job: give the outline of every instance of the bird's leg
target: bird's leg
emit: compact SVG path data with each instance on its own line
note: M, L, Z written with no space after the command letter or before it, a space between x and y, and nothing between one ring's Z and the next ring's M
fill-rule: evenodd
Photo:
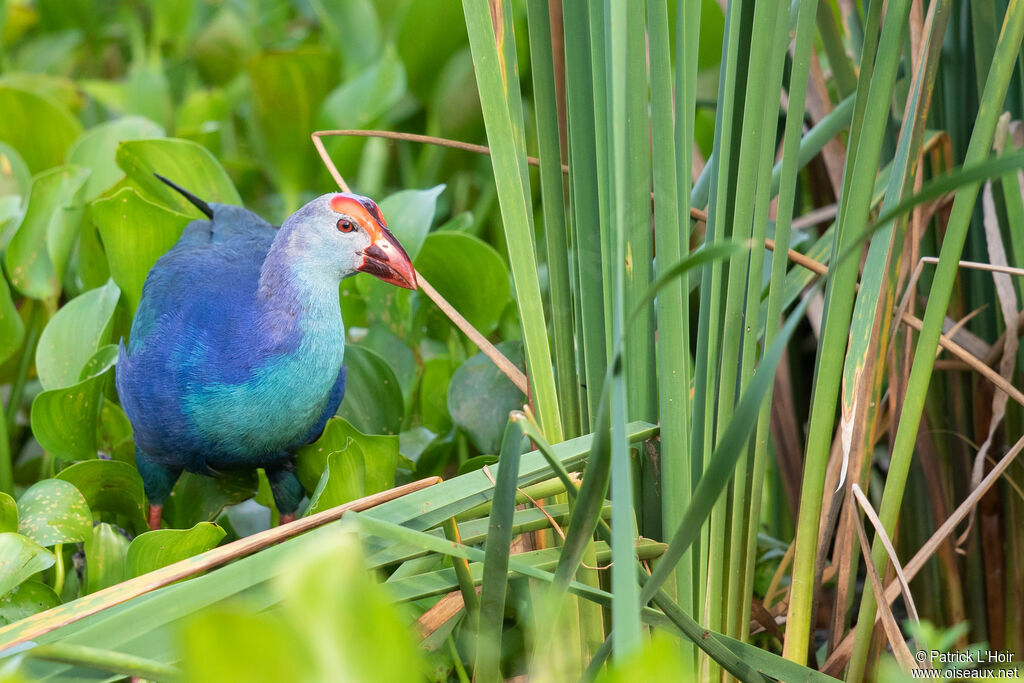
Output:
M148 522L151 529L157 529L161 527L163 504L181 473L180 469L168 468L153 461L146 453L136 446L136 464L143 482L145 493L149 501Z
M294 462L290 460L273 469L267 468L266 472L276 506L280 515L278 524L285 524L294 520L296 512L305 492L294 471Z

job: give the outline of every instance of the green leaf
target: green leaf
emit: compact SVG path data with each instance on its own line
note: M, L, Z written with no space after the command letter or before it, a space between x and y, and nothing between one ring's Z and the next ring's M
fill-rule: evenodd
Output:
M18 502L19 520L19 532L43 546L51 546L59 543L82 542L92 534L92 515L84 496L70 483L56 479L45 479L36 483L23 493Z
M34 178L25 214L6 251L5 264L12 285L24 295L37 299L56 299L60 292L62 280L74 242L77 237L84 207L83 202L85 184L90 172L86 169L73 166L63 166L39 174Z
M333 417L328 422L322 435L317 441L302 448L296 453L296 474L307 491L314 491L322 481L322 475L327 468L329 455L344 450L353 444L358 447L365 462L362 475L365 485L362 496L392 488L399 457L399 437L395 435L382 435L364 434L345 419Z
M373 0L311 0L310 5L315 12L324 32L335 45L336 51L344 56L344 68L346 73L350 75L358 74L371 67L378 59L383 49L380 21ZM358 25L359 40L351 40L351 29Z
M108 523L99 523L94 527L92 535L85 540L84 547L86 562L86 593L93 593L125 580L125 560L129 542L125 536Z
M272 178L285 197L285 210L291 212L298 208L301 194L311 189L318 167L309 136L314 129L316 115L325 97L336 81L334 61L330 54L319 49L305 48L296 51L267 53L259 55L250 62L249 69L253 98L253 120L258 137L258 145ZM287 125L282 125L282 109L287 106Z
M91 216L102 238L112 278L123 291L133 315L141 298L142 288L149 271L159 258L176 243L185 227L192 220L187 216L149 201L132 188L125 187L112 196L94 201L91 205Z
M55 563L55 558L52 553L48 551L29 537L16 533L0 533L0 595L4 595L34 574L48 568Z
M81 124L63 107L52 99L7 85L0 85L0 138L16 149L32 173L36 174L64 162L69 145L78 137L82 130Z
M227 83L239 73L257 46L251 29L231 7L222 7L206 25L195 41L193 48L195 56L195 64L205 81L214 85L223 85Z
M95 518L100 513L106 513L123 526L127 524L138 534L148 530L144 507L145 496L141 478L136 468L127 463L114 460L91 459L74 464L58 473L57 478L72 484L82 493Z
M0 627L54 607L60 604L60 599L49 586L37 581L25 581L0 598Z
M133 539L128 547L125 564L125 572L128 577L135 577L163 567L183 559L189 558L216 547L225 535L225 531L218 525L208 522L200 522L190 529L164 529L151 531L141 534Z
M310 503L303 516L308 516L362 497L365 488L366 472L366 463L362 450L355 441L350 440L344 448L330 453L327 457L327 462L317 486L310 496Z
M33 434L44 449L59 457L71 459L93 459L97 454L96 441L97 422L102 404L102 393L107 374L117 360L117 347L112 344L99 348L81 370L87 376L76 384L41 392L33 399L30 417Z
M23 198L28 195L31 185L32 176L21 156L13 147L6 143L0 142L0 197L17 196Z
M409 405L416 382L418 369L414 354L405 341L389 331L386 327L380 324L375 324L369 328L366 334L358 343L359 347L367 348L373 351L386 361L393 370L400 385L405 404Z
M414 261L419 254L435 216L438 198L446 186L441 184L425 190L404 190L394 193L380 202L379 206L390 231L396 236L410 258Z
M420 101L428 101L438 75L451 55L466 43L466 22L458 3L447 0L422 0L404 5L405 10L395 42L409 75L409 88ZM382 11L382 16L388 16Z
M276 613L254 613L240 605L218 605L197 614L187 621L181 637L183 680L212 682L216 681L299 680L297 673L309 664L302 657L294 635Z
M242 205L240 197L224 169L208 150L196 143L188 140L169 138L161 139L139 140L124 142L119 145L116 156L117 163L146 198L188 215L201 217L200 212L178 193L156 178L153 174L159 173L192 192L205 201L236 205Z
M357 346L349 346L345 353L345 364L347 368L346 391L337 415L346 419L361 432L375 434L396 434L400 431L404 411L400 385L394 373L386 362L376 352Z
M502 312L510 298L509 273L502 258L494 248L475 237L464 233L448 232L436 232L427 237L414 265L444 298L484 335L490 334L498 325Z
M0 364L20 348L24 337L24 324L13 301L6 279L0 274Z
M124 87L124 111L129 114L139 115L149 119L164 127L171 126L173 105L170 92L170 84L158 56L154 64L148 61L137 61L131 65Z
M257 477L255 471L240 471L217 477L212 477L186 472L182 474L164 505L163 518L168 526L180 529L190 528L201 522L213 521L226 506L237 504L254 497L257 490Z
M166 133L161 126L146 118L138 116L127 116L115 120L100 124L92 128L75 141L68 153L68 163L92 169L92 173L86 185L85 200L91 200L124 177L124 172L118 167L115 157L118 146L122 141L152 138L162 138Z
M419 406L421 418L423 425L435 433L445 433L452 427L452 419L449 412L447 400L449 384L452 376L452 363L448 357L437 357L429 360L424 363L419 393Z
M448 386L447 399L448 410L454 423L466 432L475 446L484 453L496 453L500 447L502 434L510 411L521 409L526 400L525 395L481 352L470 358L455 371ZM497 348L515 364L521 367L523 363L523 350L520 341L498 343Z
M5 532L17 532L18 528L18 512L17 505L12 496L4 492L0 492L0 533Z
M84 366L100 346L108 342L110 337L109 322L120 296L120 289L112 282L108 282L105 286L91 290L77 297L61 307L42 331L36 351L35 363L42 387L47 390L68 386L78 382Z

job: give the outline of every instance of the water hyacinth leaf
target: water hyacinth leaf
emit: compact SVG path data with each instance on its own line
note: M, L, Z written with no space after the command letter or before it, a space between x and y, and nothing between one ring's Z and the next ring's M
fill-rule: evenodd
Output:
M173 107L168 79L158 57L153 64L149 60L137 61L131 65L127 79L124 84L124 113L145 117L164 127L171 126Z
M10 532L0 533L0 595L4 595L33 575L50 567L56 562L53 554L25 535Z
M490 334L497 326L503 311L511 296L508 270L502 258L493 247L479 239L465 233L447 232L438 232L428 235L415 262L416 269L475 327L483 334Z
M379 206L390 231L396 236L411 259L415 260L420 252L434 219L438 198L445 188L443 183L423 190L404 190L394 193L380 202Z
M57 478L72 484L83 494L95 518L104 513L123 526L127 524L137 535L148 530L144 507L145 496L142 481L136 468L128 463L112 460L89 459L72 465L58 473Z
M0 138L16 149L32 173L36 174L64 162L69 145L81 134L82 127L75 117L56 101L44 96L0 83Z
M31 185L32 176L21 156L13 147L6 143L0 141L0 197L18 196L23 198L27 196Z
M419 399L419 408L423 426L436 433L445 433L452 427L452 419L448 409L447 399L448 389L452 374L452 364L448 357L436 357L425 362L423 366L423 374L420 382Z
M20 348L24 337L24 324L13 301L9 287L5 278L0 275L0 363L4 362Z
M84 541L84 549L86 564L86 572L85 593L92 593L125 580L125 559L129 543L128 539L109 523L99 523L94 527L92 535Z
M139 116L127 116L94 126L74 142L68 153L68 163L92 169L92 173L86 185L85 200L91 200L124 177L124 171L117 165L115 157L118 146L122 141L152 138L162 138L165 134L163 127L146 118Z
M380 21L373 0L311 0L310 5L314 11L324 31L330 38L339 52L344 55L344 69L346 74L352 75L361 73L378 60L383 49ZM351 40L350 27L359 26L359 40L355 41Z
M346 393L337 413L361 432L372 434L399 434L404 413L401 389L397 378L386 361L373 351L357 346L348 346L345 355L345 364L347 368Z
M117 358L117 346L106 345L95 352L83 368L86 378L74 384L41 392L33 399L30 417L33 434L44 449L59 457L71 459L88 459L96 457L96 428L101 406L104 383Z
M0 627L54 607L60 604L60 600L51 587L38 581L30 580L22 583L0 598Z
M328 454L326 466L315 490L310 496L310 502L303 516L308 516L359 498L365 488L366 464L361 448L354 441L350 441L344 449Z
M315 442L300 449L296 455L296 473L306 490L311 492L316 489L328 464L328 457L333 453L345 450L351 444L357 445L366 461L365 474L366 494L372 493L390 488L394 485L395 470L399 459L399 437L395 435L382 435L364 434L342 417L334 417L329 420L321 437Z
M418 368L415 356L406 341L392 333L387 327L381 324L377 324L370 327L366 334L359 342L359 346L370 349L386 360L394 372L401 388L404 401L406 405L410 404L417 377Z
M147 532L135 537L128 546L125 563L125 573L127 577L136 577L184 559L189 558L216 547L225 535L224 529L217 525L209 522L201 522L189 529L162 529Z
M332 90L322 102L318 119L318 129L356 129L369 127L388 113L406 93L406 80L405 69L393 47L389 46L379 61ZM353 167L358 163L358 155L366 139L357 137L336 137L325 140L325 145L335 163L342 168Z
M12 496L4 492L0 492L0 533L9 532L17 532L18 528L18 511L16 502Z
M227 83L239 73L250 56L257 48L251 28L247 26L235 10L229 7L222 7L209 22L196 39L194 45L196 66L205 81L213 85L223 85Z
M86 181L90 173L89 169L71 166L61 166L34 177L25 214L6 251L5 264L12 285L24 295L37 299L54 299L60 294L60 286L79 228L84 207L82 200Z
M205 201L236 205L242 204L236 189L221 165L207 149L189 140L170 138L127 141L118 146L116 157L118 165L146 198L190 216L201 217L201 213L183 197L155 177L153 173L158 173L202 197Z
M91 205L91 218L98 229L106 252L112 279L120 287L126 298L132 313L136 310L141 297L142 288L149 271L159 258L175 244L187 224L192 220L187 216L149 201L132 188L125 187L112 196L94 201Z
M186 472L182 474L164 505L163 517L167 526L178 529L188 529L202 522L214 520L225 507L243 502L256 494L258 485L257 476L254 471L239 471L216 477L210 477Z
M43 330L36 351L36 367L42 387L47 390L68 386L78 381L85 365L99 347L109 341L110 333L108 325L120 295L120 289L112 282L108 282L105 286L91 290L73 299L59 309Z
M291 212L298 208L301 194L314 185L313 178L319 167L311 162L309 135L315 128L316 116L325 97L336 82L336 64L331 54L320 49L304 48L295 51L263 53L249 62L249 70L253 99L253 116L259 149L269 168L271 175L285 199L285 210ZM280 108L286 101L289 106L289 125L281 125Z
M46 547L61 543L82 542L92 534L92 515L84 496L70 483L56 479L45 479L38 482L25 491L18 501L19 523L19 533Z
M475 446L484 453L496 453L500 447L503 430L510 411L520 409L526 401L525 395L481 352L470 358L458 368L452 376L448 387L447 400L448 409L454 423L466 432ZM501 342L497 347L513 363L522 368L524 359L522 343L517 341Z

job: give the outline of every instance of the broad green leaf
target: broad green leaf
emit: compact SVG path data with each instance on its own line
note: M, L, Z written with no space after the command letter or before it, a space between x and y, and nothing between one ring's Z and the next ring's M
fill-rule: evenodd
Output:
M304 48L297 51L265 53L254 58L249 65L257 146L266 162L270 176L285 198L285 210L291 212L299 207L301 194L312 189L313 181L318 175L318 164L309 136L314 129L317 113L324 98L336 81L336 67L330 54L318 49ZM287 107L287 125L282 125L283 107Z
M141 298L142 288L149 271L159 258L174 245L191 219L187 216L149 201L132 188L126 187L109 197L96 200L91 205L91 218L98 229L103 241L112 277L124 294L133 315Z
M164 505L163 518L166 525L178 529L188 529L200 523L214 520L226 506L240 503L253 497L257 490L257 477L255 471L238 471L219 477L212 477L186 472L182 474Z
M0 138L16 149L32 173L38 173L64 162L69 145L78 137L82 130L81 124L62 106L49 98L0 83Z
M157 57L156 63L138 61L132 64L124 85L124 111L128 114L142 116L164 127L172 125L173 105L167 76Z
M27 536L16 533L6 532L0 534L0 596L5 594L34 574L51 566L56 562L53 554Z
M377 324L370 327L365 336L359 340L358 345L371 350L375 352L388 363L397 377L403 396L406 405L409 405L416 381L418 368L414 354L405 341L394 334L381 324Z
M17 532L18 528L18 511L16 502L10 495L4 492L0 492L0 532Z
M433 94L428 114L438 129L438 135L463 140L480 139L483 133L483 122L471 53L468 48L464 48L452 55L440 73Z
M435 216L438 198L446 186L442 184L423 190L404 190L394 193L380 202L379 206L390 231L396 236L411 259L415 260L419 254Z
M468 234L452 232L439 232L428 235L415 262L416 268L450 304L484 335L490 334L497 326L503 310L510 298L509 274L504 262L496 250L484 242Z
M95 519L99 518L101 512L110 515L122 526L129 525L138 534L148 530L144 507L145 498L142 480L136 468L127 463L114 460L91 459L74 464L61 471L56 477L74 485L84 496Z
M105 286L91 290L77 297L61 307L42 331L36 351L36 367L42 387L47 390L68 386L78 382L84 366L100 346L109 341L110 333L108 325L120 296L120 289L112 282L108 282Z
M445 433L452 427L452 420L448 408L447 401L448 389L452 374L452 364L448 357L436 357L425 362L419 390L419 406L421 418L423 425L435 433Z
M395 43L408 72L409 89L421 101L428 101L438 74L451 55L466 43L466 23L459 3L448 0L422 0L406 4ZM388 17L382 10L381 17Z
M345 450L351 444L357 445L365 462L363 476L365 495L385 490L393 486L399 455L399 437L394 435L382 435L364 434L346 420L335 416L329 420L321 437L315 442L300 449L296 455L296 473L307 491L315 491L328 464L328 457L333 453Z
M227 97L222 89L196 91L190 94L179 107L176 114L175 132L179 137L192 140L204 146L218 156L222 146L222 139L231 110Z
M135 459L132 427L122 408L111 400L105 398L100 411L100 420L98 428L98 448L115 460L135 466Z
M12 285L26 296L37 299L55 299L60 293L61 283L82 218L84 187L90 171L81 167L63 166L39 174L34 178L25 214L6 251L5 264Z
M361 497L366 487L366 463L362 450L355 441L350 440L344 448L330 453L327 457L327 462L317 486L310 496L310 502L303 516L308 516L354 500Z
M396 434L400 431L404 411L402 394L398 380L386 361L369 349L352 345L345 349L345 363L347 367L346 392L337 414L346 419L361 432L373 434Z
M343 55L345 72L350 77L360 74L373 65L379 58L384 47L378 13L373 0L311 0L310 5L315 12L325 34L329 36L339 54ZM351 40L353 26L358 26L359 40Z
M447 404L452 420L467 433L475 446L484 453L496 453L501 443L502 434L510 411L522 408L526 398L496 366L481 352L467 360L452 374L447 394ZM523 363L522 343L513 341L498 344L499 350L514 363L521 367Z
M37 581L25 581L15 588L0 598L0 626L6 625L56 606L60 604L60 599L48 585Z
M252 30L232 8L224 6L215 14L196 39L193 47L196 65L205 82L215 85L224 85L237 75L257 47Z
M6 279L0 274L0 363L6 360L20 348L24 337L24 324L15 306Z
M24 198L28 195L31 185L31 173L20 155L13 147L6 143L0 142L0 197L17 196Z
M112 344L99 348L83 367L85 378L73 385L41 392L33 399L30 418L33 434L44 449L59 457L71 459L90 459L96 456L96 428L102 401L102 393L107 374L117 360L117 347Z
M201 213L182 196L152 175L158 173L190 191L205 201L236 205L241 205L241 200L233 184L221 165L208 150L196 143L188 140L170 138L128 141L120 144L116 156L117 163L146 198L191 216L202 217Z
M108 523L99 523L93 529L92 535L87 538L84 544L84 550L86 562L86 572L85 593L92 593L125 580L126 558L129 541L124 535Z
M396 105L406 93L405 69L393 48L389 46L380 60L332 90L323 101L317 119L317 129L353 129L370 128ZM360 152L366 143L366 139L358 137L332 137L324 140L325 146L338 168L354 168L358 166Z
M92 515L84 496L70 483L56 479L43 479L26 490L18 501L19 521L19 532L43 546L50 546L60 543L82 542L92 534Z
M226 533L219 525L208 522L201 522L189 529L163 529L146 532L135 537L128 546L125 564L125 573L127 577L135 577L199 554L217 546Z
M75 141L68 153L68 163L92 169L85 191L85 200L91 200L124 177L124 172L117 166L115 155L119 144L124 141L151 138L160 138L165 135L164 128L148 119L138 116L128 116L100 124L92 128Z

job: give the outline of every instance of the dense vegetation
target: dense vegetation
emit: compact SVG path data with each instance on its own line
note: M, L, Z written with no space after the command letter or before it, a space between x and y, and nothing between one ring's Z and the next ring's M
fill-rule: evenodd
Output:
M1024 396L1018 389L1024 264L1022 3L1018 0L761 1L251 0L94 3L87 0L8 0L0 6L0 647L17 644L0 669L8 679L137 677L154 680L493 680L525 674L536 680L719 680L902 680L919 652L984 649L1016 654L1024 644L1023 468ZM209 201L244 205L275 222L339 182L375 199L423 278L530 381L528 396L429 297L358 276L341 284L349 390L323 436L297 458L308 501L304 520L280 529L265 474L181 478L164 510L165 529L149 532L131 432L111 379L149 268L200 213L152 176L157 171ZM354 136L323 137L334 173L320 161L309 135L325 129L371 129L433 136L417 140ZM490 147L452 149L446 139Z

